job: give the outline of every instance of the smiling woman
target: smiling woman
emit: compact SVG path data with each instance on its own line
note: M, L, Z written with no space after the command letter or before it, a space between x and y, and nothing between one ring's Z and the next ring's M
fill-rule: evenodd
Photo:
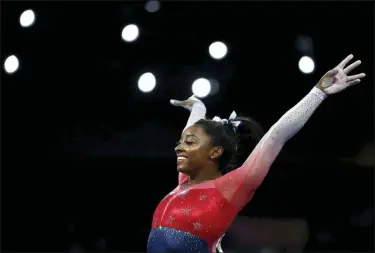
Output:
M223 121L219 119L215 120L209 120L201 119L184 131L178 144L175 150L178 157L178 171L193 178L195 182L200 182L204 180L216 178L220 176L233 167L237 167L236 164L237 156L242 143L247 142L251 142L251 140L259 141L262 135L262 130L259 124L255 121L249 118L241 117L236 117L234 111L228 121ZM204 172L204 176L199 174Z
M176 148L177 158L177 169L179 173L179 185L160 202L154 213L151 232L149 236L148 247L148 252L214 252L218 243L238 213L251 199L268 172L270 167L286 142L290 138L301 129L313 113L328 95L337 93L352 85L358 83L366 74L346 75L361 64L360 60L346 67L345 67L354 56L350 55L336 67L325 74L314 88L296 105L281 117L261 139L244 163L234 170L230 165L241 146L239 142L242 130L247 130L246 137L260 137L259 125L250 119L239 117L233 112L228 120L215 117L211 120L205 119L206 109L202 102L193 97L184 102L172 100L172 104L182 106L191 110L191 115Z
M189 131L185 131L175 150L177 155L177 169L180 173L189 174L195 174L197 173L196 169L201 167L201 165L205 165L205 157L208 151L208 145L204 145L209 141L206 135L201 128L195 126L189 127ZM183 149L183 145L185 145Z

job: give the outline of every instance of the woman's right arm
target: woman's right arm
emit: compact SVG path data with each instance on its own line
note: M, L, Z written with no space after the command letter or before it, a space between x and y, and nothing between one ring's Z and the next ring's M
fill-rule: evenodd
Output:
M187 123L183 130L183 131L200 120L206 118L206 108L203 102L193 96L184 101L172 100L171 99L171 104L176 106L180 106L190 111L190 115L188 119ZM184 183L189 179L188 176L182 173L179 173L178 180L178 184L180 185Z

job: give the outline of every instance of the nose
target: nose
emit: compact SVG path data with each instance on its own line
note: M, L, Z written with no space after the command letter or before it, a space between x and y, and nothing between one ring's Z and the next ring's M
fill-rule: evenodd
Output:
M177 154L182 152L183 150L181 146L181 144L179 144L175 147L175 151Z

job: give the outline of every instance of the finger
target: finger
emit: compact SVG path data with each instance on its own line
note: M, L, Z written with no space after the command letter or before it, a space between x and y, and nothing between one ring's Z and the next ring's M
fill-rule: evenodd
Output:
M354 56L351 54L348 56L341 62L339 64L337 67L342 68L344 68L346 65L347 64L352 60Z
M172 105L177 106L181 106L182 105L182 101L177 100L173 99L171 99L170 102Z
M359 79L354 80L349 82L347 82L348 86L352 86L361 82L361 80Z
M365 73L363 73L359 74L350 76L347 76L346 81L348 82L352 81L356 79L360 79L365 77L366 76Z
M361 64L361 61L359 60L355 62L350 65L344 69L344 73L347 74L357 67Z
M339 69L337 68L335 68L331 70L326 73L327 78L328 77L332 77L336 75L339 71Z

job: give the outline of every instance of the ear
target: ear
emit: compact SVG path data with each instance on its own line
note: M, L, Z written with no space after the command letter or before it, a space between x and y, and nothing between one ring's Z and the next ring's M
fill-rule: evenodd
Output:
M224 150L224 148L220 146L219 146L212 148L210 155L210 158L213 159L217 159L223 154Z

